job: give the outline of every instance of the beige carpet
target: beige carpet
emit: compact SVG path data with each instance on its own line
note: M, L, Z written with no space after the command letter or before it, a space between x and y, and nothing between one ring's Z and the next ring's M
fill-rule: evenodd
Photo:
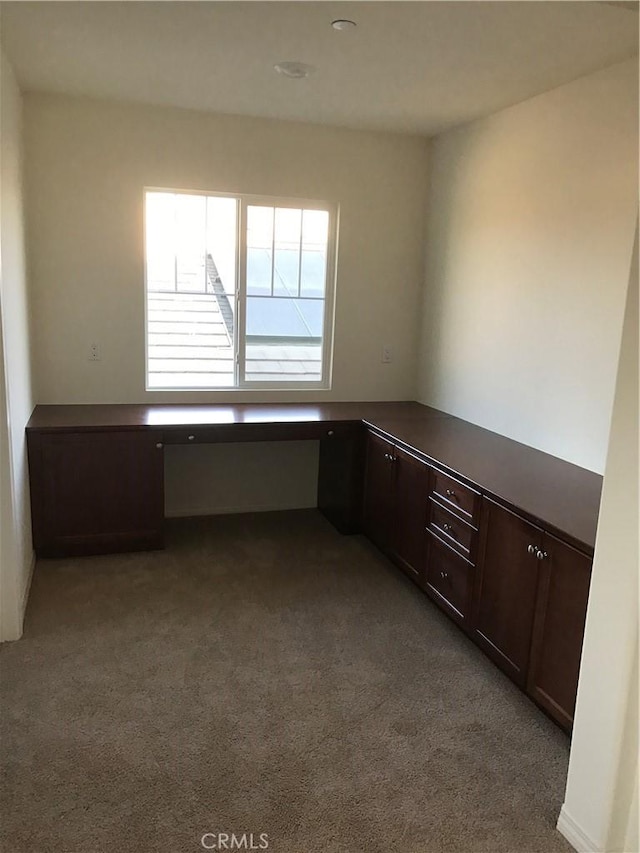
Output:
M264 832L273 853L359 853L548 853L571 849L553 829L562 800L568 755L568 739L540 712L408 581L362 537L341 537L317 512L303 511L172 522L166 552L39 562L35 574L23 640L2 646L2 853L179 853L202 850L203 833L253 833L254 846Z

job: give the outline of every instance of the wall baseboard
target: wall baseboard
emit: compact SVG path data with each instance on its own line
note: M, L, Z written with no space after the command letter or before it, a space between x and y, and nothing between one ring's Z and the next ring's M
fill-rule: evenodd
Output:
M27 578L24 586L20 604L20 611L21 625L23 621L26 611L34 573L36 562L36 555L34 550L31 553L30 565L28 571Z
M26 579L21 592L15 597L14 602L15 609L10 620L10 626L9 628L3 618L0 628L0 642L14 642L22 638L24 620L33 576L36 563L36 555L32 549Z
M195 506L183 507L179 509L165 509L165 518L181 518L235 514L306 509L312 509L316 508L316 503L311 504L307 503L292 506L290 500L289 502L262 504L244 504L233 506L218 506L214 507L200 506Z
M563 803L557 823L557 829L578 853L601 853L602 848L591 839L588 835L567 812Z

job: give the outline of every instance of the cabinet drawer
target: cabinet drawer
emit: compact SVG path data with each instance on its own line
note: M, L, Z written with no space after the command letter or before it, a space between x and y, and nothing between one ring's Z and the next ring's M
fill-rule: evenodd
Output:
M431 504L429 529L441 539L463 556L471 561L475 562L477 531L451 512L440 506L431 499Z
M166 444L189 444L215 442L220 428L210 427L197 427L195 428L179 428L165 429L162 433L157 436L159 442Z
M469 562L446 546L441 543L431 534L429 540L429 551L426 582L427 591L457 622L465 622L469 614L474 568Z
M158 440L166 444L191 444L225 442L297 440L316 440L348 438L359 435L359 426L351 422L313 422L289 423L273 422L263 423L259 422L190 426L165 428Z
M452 477L434 468L433 479L433 493L437 500L466 521L477 527L480 505L480 494Z

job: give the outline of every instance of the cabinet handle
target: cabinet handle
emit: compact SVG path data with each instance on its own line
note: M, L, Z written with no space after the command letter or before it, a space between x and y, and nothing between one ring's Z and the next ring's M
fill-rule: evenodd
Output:
M444 571L441 571L440 573L441 579L445 580L448 579L448 573Z
M442 528L444 532L449 534L449 536L453 539L457 539L456 533L452 526L445 521L442 526Z
M537 550L538 550L536 546L532 544L528 544L527 550L528 554L537 556Z
M536 558L540 561L541 561L547 558L548 556L547 552L546 552L541 549L537 549L536 554Z
M155 444L157 449L162 449L163 447L163 443L159 442Z
M333 436L334 434L334 430L328 430L327 433L328 436Z
M457 496L456 495L455 491L450 489L446 489L446 495L449 497L455 498Z
M195 435L191 434L192 435L188 435L188 439L189 441L193 441L195 439Z

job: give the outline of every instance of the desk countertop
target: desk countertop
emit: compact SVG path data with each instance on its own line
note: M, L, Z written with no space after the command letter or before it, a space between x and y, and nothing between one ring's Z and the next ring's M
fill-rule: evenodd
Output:
M428 417L450 417L444 413L418 403L410 402L348 402L326 403L185 405L175 404L127 404L37 405L27 425L27 431L45 431L89 429L169 428L183 426L209 426L254 423L320 423L374 419L381 417L402 420L407 418L421 420Z
M281 424L362 422L430 460L448 469L486 494L509 506L589 552L594 548L602 482L602 476L417 402L402 402L352 402L338 403L205 405L153 404L36 406L27 426L27 432L68 432L80 430L131 429L161 430L187 426L231 426L235 424Z

